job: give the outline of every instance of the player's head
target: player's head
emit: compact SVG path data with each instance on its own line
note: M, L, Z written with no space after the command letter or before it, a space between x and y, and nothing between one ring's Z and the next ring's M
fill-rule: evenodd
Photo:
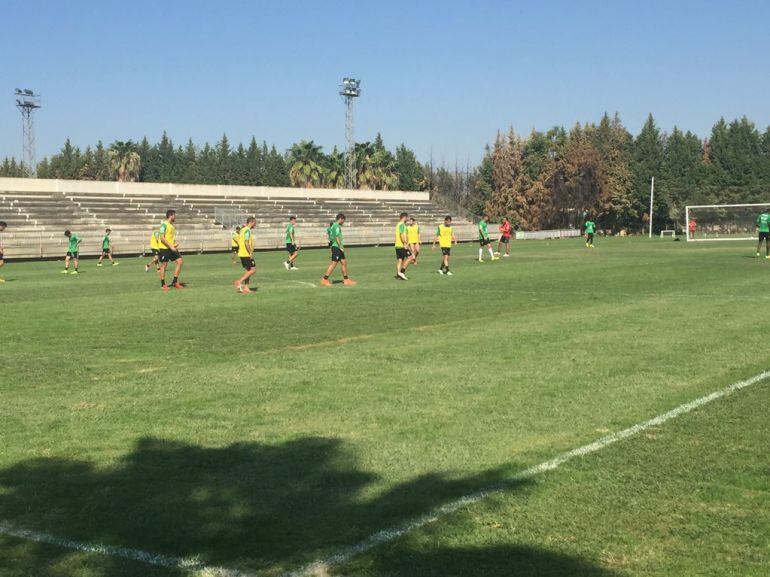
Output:
M166 219L171 222L175 222L176 211L172 209L168 209L166 212Z
M446 215L444 219L444 223L447 227L448 226L452 223L452 218L450 215Z
M246 226L250 228L252 228L254 227L256 223L256 218L253 216L251 216L247 218L246 222Z
M105 229L106 236L107 234L108 236L111 232L111 229L109 227Z
M0 231L5 230L7 226L7 223L4 221L0 221Z
M507 216L503 216L502 218L502 222L507 223L509 219L508 218Z
M295 224L297 220L296 214L289 217L289 219L290 223Z
M69 230L65 230L64 232L64 236L66 237L70 237L71 235L71 231Z
M236 232L240 232L242 228L239 224L238 226L236 226L235 230Z
M484 213L481 218L482 221L488 221L489 219L489 218L488 214Z
M412 225L414 225L416 222L415 218L413 217L409 217L409 223Z
M399 217L402 222L405 222L409 216L408 213L404 212L400 213Z
M346 218L345 214L343 213L338 213L335 218L336 222L341 224L345 222Z

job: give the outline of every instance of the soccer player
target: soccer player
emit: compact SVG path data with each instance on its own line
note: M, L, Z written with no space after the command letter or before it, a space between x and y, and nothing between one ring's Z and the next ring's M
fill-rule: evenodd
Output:
M396 274L395 278L398 280L408 280L405 274L407 268L412 261L413 256L408 247L408 242L407 223L408 214L404 212L400 213L399 221L395 228L395 241L396 263Z
M420 229L414 217L410 217L407 225L408 247L412 255L413 264L418 266L418 259L421 246Z
M110 228L105 228L105 235L102 240L102 251L97 263L97 267L101 267L103 258L107 256L112 264L112 266L116 266L120 263L115 262L112 256L110 236L111 230Z
M585 223L584 228L585 228L586 248L595 248L593 243L596 230L596 224L589 218Z
M231 265L234 265L238 257L239 247L239 240L240 236L241 226L236 226L236 227L231 236Z
M343 279L343 284L349 286L358 284L356 282L348 278L347 264L344 250L344 246L342 232L342 226L347 218L343 213L336 214L336 220L329 228L329 236L331 244L331 259L332 261L327 269L325 274L319 284L325 286L329 286L333 283L329 282L329 278L339 262L341 264Z
M695 238L695 234L697 226L696 220L691 218L688 224L690 238Z
M151 265L155 265L156 271L160 270L159 258L160 246L160 242L159 237L160 235L159 230L153 230L150 239L150 246L151 252L153 256L150 262L145 265L145 272L149 272Z
M295 216L291 216L285 230L285 235L286 249L289 254L289 258L284 263L286 270L298 270L294 263L298 255L298 248L295 233L295 228L297 217Z
M239 247L238 254L245 272L235 283L237 290L242 293L251 293L249 286L250 277L254 275L256 271L255 262L253 256L253 245L252 230L256 224L256 217L248 217L244 226L240 227L239 240Z
M505 246L505 254L503 254L503 257L510 257L509 248L510 244L512 227L510 222L507 217L503 217L500 225L499 226L500 237L498 243L496 255L501 255L501 245L504 244Z
M763 241L765 242L766 254L766 258L770 259L770 214L766 209L757 217L756 222L758 230L758 240L756 252L756 256L759 257L761 248Z
M483 257L483 250L486 246L492 261L498 260L498 258L494 255L488 231L488 222L489 218L487 214L483 214L478 226L479 236L479 246L480 244L478 262L484 262Z
M453 275L449 268L449 263L452 243L457 244L457 239L453 233L452 222L452 217L448 215L444 218L444 223L437 227L436 235L433 242L432 249L435 249L436 242L438 242L442 253L442 260L440 268L438 272L443 275Z
M333 243L332 242L331 230L335 223L334 221L330 221L328 227L327 226L326 231L328 241L328 245L331 249Z
M68 272L70 261L72 260L74 264L74 269L70 274L78 274L79 250L79 246L82 240L69 230L66 230L63 235L68 238L68 249L65 258L65 267L61 274L67 274Z
M168 291L170 287L165 284L165 273L169 262L175 262L175 267L174 274L172 282L172 286L177 289L184 289L183 285L179 282L179 278L183 264L183 260L176 242L175 219L175 210L171 209L166 211L166 218L161 224L159 231L160 250L159 253L161 290Z
M1 234L0 235L0 269L2 269L4 265L4 256L3 239L3 235ZM8 224L4 221L0 221L0 234L5 230ZM2 278L0 278L0 284L5 283L5 280Z

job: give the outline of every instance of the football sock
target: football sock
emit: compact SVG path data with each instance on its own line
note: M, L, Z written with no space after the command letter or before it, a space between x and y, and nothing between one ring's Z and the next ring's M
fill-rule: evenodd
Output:
M172 284L177 284L178 282L178 277L176 276L174 276L172 282Z

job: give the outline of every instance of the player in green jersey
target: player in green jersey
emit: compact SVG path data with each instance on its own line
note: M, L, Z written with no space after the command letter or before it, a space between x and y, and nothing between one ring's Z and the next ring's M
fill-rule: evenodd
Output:
M294 263L298 255L298 245L296 241L295 229L297 218L296 216L291 216L285 230L285 237L286 249L289 255L288 259L284 263L286 270L298 270Z
M97 263L97 267L102 267L102 262L104 257L107 256L113 266L117 266L119 264L113 260L111 244L110 236L111 232L110 228L105 228L105 234L102 240L102 245L101 254L99 258Z
M68 238L68 247L65 259L65 267L61 274L67 274L69 271L70 260L74 265L74 269L70 274L78 274L79 250L79 246L82 240L69 230L66 230L63 235Z
M585 223L584 227L585 231L586 245L587 248L595 248L593 243L596 230L596 224L589 218Z
M758 232L758 241L756 251L756 256L759 257L762 244L765 241L766 254L766 258L770 259L770 213L766 210L761 213L757 218L756 221Z
M348 278L347 264L344 247L342 232L342 226L345 222L346 218L343 213L336 214L336 220L329 228L329 235L331 246L331 262L327 269L325 274L320 282L321 286L331 286L332 283L329 281L329 277L336 267L338 263L341 265L344 285L354 285L358 283Z
M483 253L484 247L486 247L493 262L499 258L495 256L492 248L488 230L488 223L489 217L487 214L483 214L478 224L479 240L479 251L478 262L484 262L483 257Z
M0 234L0 269L4 266L4 254L3 241L2 234ZM7 225L5 221L0 221L0 233L1 233L6 229ZM0 284L5 283L4 279L0 278Z

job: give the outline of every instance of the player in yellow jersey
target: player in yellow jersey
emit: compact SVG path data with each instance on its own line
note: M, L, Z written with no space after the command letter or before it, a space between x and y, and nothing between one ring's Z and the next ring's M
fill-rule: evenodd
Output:
M255 217L248 217L244 226L240 227L238 255L245 270L244 274L238 279L234 283L238 291L242 293L251 293L249 286L250 277L254 275L256 271L253 255L253 245L252 230L256 223Z
M150 262L145 265L145 272L149 272L151 266L155 264L156 271L160 271L159 255L160 249L159 230L153 230L151 234L150 241L150 249L153 256Z
M407 230L408 244L412 257L414 265L417 265L420 251L420 245L421 243L419 226L414 217L410 217L407 224Z
M442 254L442 262L438 272L443 275L453 275L449 268L449 263L452 243L457 244L457 239L454 234L452 224L452 216L446 216L443 224L437 227L436 235L434 239L432 249L434 249L438 241Z
M159 254L160 268L159 272L160 276L162 290L167 291L170 289L165 282L165 273L169 262L175 262L175 268L172 282L172 286L177 289L183 289L183 285L179 281L179 277L182 268L183 262L176 239L175 220L175 210L170 209L166 211L166 219L161 224L159 230L159 235L160 249Z
M395 241L396 263L396 280L408 280L405 274L406 270L413 259L412 253L408 249L408 236L406 222L408 217L407 213L403 212L400 214L399 221L395 228Z
M231 252L231 265L235 265L236 261L238 257L239 245L240 232L242 227L237 225L231 236L231 244L230 248Z

